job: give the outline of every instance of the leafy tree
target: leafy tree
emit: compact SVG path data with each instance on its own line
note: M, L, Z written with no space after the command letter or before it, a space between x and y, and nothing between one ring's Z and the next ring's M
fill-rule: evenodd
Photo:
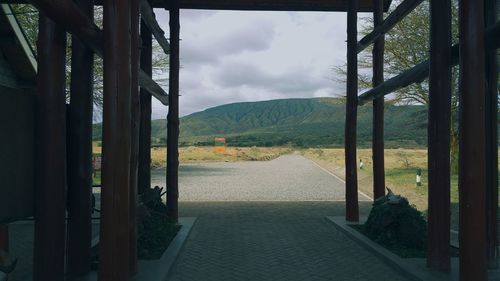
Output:
M429 41L430 19L429 2L430 1L426 0L400 22L389 32L385 36L384 69L386 79L397 75L411 68L429 57ZM428 105L429 101L429 95L428 81L427 79L420 83L415 83L405 88L400 89L386 98L390 99L391 103L400 104L419 104ZM452 68L452 100L451 109L452 113L451 140L451 154L452 172L457 173L458 167L458 66ZM365 90L372 88L371 76L372 58L371 48L368 48L359 54L359 65L360 69L359 80L360 89ZM458 42L458 0L452 1L452 40L453 44ZM373 30L373 17L365 17L360 19L360 34L364 36ZM346 73L346 65L334 69L337 75L339 81L345 81ZM403 0L393 1L390 12L392 12Z
M27 4L16 4L11 6L12 10L21 26L26 37L36 57L36 44L38 33L38 11L34 6ZM153 42L153 75L155 79L161 86L165 86L167 84L167 80L163 74L168 70L168 55L165 54L162 49L154 39ZM97 56L94 56L94 107L99 113L102 108L103 82L103 62L101 58ZM69 86L71 75L71 36L68 33L66 67L68 71L66 72L67 90L67 95L69 98ZM103 11L101 6L96 6L94 10L95 24L102 28Z

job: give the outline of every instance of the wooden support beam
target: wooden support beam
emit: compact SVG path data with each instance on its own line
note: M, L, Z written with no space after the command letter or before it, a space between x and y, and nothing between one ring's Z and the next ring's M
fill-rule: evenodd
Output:
M359 105L363 105L370 101L379 97L384 96L414 83L419 83L425 80L429 75L429 71L430 63L428 59L422 62L404 72L389 79L380 85L361 94L358 99ZM486 48L489 50L500 48L500 23L498 22L486 29ZM458 64L459 58L459 52L460 44L456 44L451 47L452 58L451 62L453 66Z
M59 0L31 0L29 1L57 23L63 26L69 32L77 36L86 44L100 57L102 57L104 41L103 33L83 12L76 4L71 1ZM168 105L168 94L149 76L141 70L139 73L139 81L140 87L145 89L148 91L164 105Z
M33 281L40 281L51 280L62 281L65 277L65 257L66 225L65 221L66 211L66 111L65 81L66 35L63 28L48 18L44 13L40 13L39 22L39 34L37 44L38 71L36 111L36 146L35 201L35 227L33 267Z
M9 252L9 229L7 224L0 224L0 250L2 250L8 252Z
M430 64L429 60L427 60L418 64L412 68L406 71L387 80L383 83L378 86L363 93L358 97L359 105L363 105L373 100L384 96L400 89L408 86L414 83L419 83L423 81L428 77L429 73L429 68ZM453 46L454 51L458 54L458 47Z
M130 253L130 260L129 268L130 276L136 275L138 271L138 257L137 230L138 182L138 165L139 143L140 109L140 102L138 77L140 49L141 47L139 33L139 23L140 19L139 12L139 0L130 0L130 13L131 21L130 26L131 33L131 89L131 145L130 168L130 200L129 219L130 237L129 241Z
M496 50L489 50L486 54L486 72L487 80L485 117L486 127L486 185L487 201L486 205L487 209L487 247L488 265L490 269L498 268L499 264L499 247L497 223L498 215L498 142L497 129L498 119L497 115L498 109L498 62ZM485 0L485 18L487 27L494 25L497 19L497 0Z
M237 10L260 11L317 11L330 12L334 11L341 12L345 12L347 8L347 0L273 0L239 0L235 1L219 0L184 0L180 2L180 9L197 9L220 10ZM360 0L358 12L372 12L373 10L372 0ZM152 7L157 8L166 9L170 9L170 1L162 0L151 0ZM28 0L3 0L2 3L26 3ZM384 10L387 11L392 1L393 0L384 0L385 7ZM101 5L104 0L97 0L95 5Z
M471 280L484 281L488 280L487 266L486 219L485 208L486 204L485 157L485 96L486 90L485 83L486 79L485 70L485 34L484 1L470 0L461 0L459 4L460 76L460 84L459 88L460 96L459 125L460 129L459 164L459 206L460 212L459 233L460 255L460 280Z
M384 96L373 100L373 137L372 144L373 166L373 198L376 199L385 195L385 179L384 156ZM373 59L373 87L376 87L384 82L384 50L385 40L383 35L378 37L375 41L372 53ZM377 28L383 23L383 0L374 0L374 27Z
M450 272L450 237L449 233L450 225L450 141L452 84L451 59L451 0L430 0L430 66L429 89L428 136L428 169L429 175L428 186L428 233L427 256L427 265L430 269L445 272Z
M357 46L357 53L359 53L365 49L371 44L375 42L380 36L382 36L388 32L398 23L402 20L417 7L424 1L422 0L404 0L383 22L375 27L374 30L362 38L359 42ZM374 8L375 12L377 10L377 6L375 4Z
M167 119L167 210L169 218L175 221L178 220L178 177L179 156L178 149L179 127L179 70L180 66L179 55L179 35L180 31L179 14L179 0L171 0L170 15L170 32L171 46L169 76L169 109Z
M156 40L165 53L166 54L170 54L170 45L168 41L165 37L165 33L159 25L156 19L153 9L147 0L140 0L140 7L142 20L147 26L154 36Z
M131 71L130 54L131 50L130 31L130 7L129 0L105 0L104 5L104 35L106 39L104 49L104 86L103 115L102 180L101 203L101 231L100 236L99 275L99 281L118 280L116 281L128 280L130 273L128 269L130 264L130 230L129 226L130 212L130 182L131 138Z
M92 133L93 111L93 69L94 55L91 49L79 40L76 36L72 36L72 46L70 98L68 121L68 188L67 265L68 278L73 279L85 275L90 271L91 257L92 223L91 221L92 207ZM76 0L77 4L88 17L93 18L94 1Z
M151 99L151 94L147 91L141 88L140 93L140 124L139 143L138 176L138 193L142 194L146 189L150 188L151 182L151 114L152 110ZM152 77L152 34L142 20L140 28L141 28L141 35L142 47L140 57L140 66L143 72Z
M347 26L347 90L346 113L345 136L345 155L346 177L346 221L359 221L358 191L357 172L356 134L357 120L357 102L358 80L358 65L356 48L357 40L357 16L358 0L353 0L348 3Z

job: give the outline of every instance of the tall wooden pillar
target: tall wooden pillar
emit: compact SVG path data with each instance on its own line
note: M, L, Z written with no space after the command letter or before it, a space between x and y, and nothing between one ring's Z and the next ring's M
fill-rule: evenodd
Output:
M482 281L487 279L486 214L485 210L486 202L485 159L485 77L485 36L484 1L470 0L461 0L459 4L460 10L459 14L460 62L460 135L459 165L460 217L459 237L460 247L460 280L464 281L473 280Z
M129 274L130 242L129 215L131 134L131 75L130 52L131 45L130 36L130 9L129 0L105 0L103 4L104 12L104 89L103 112L103 148L101 210L101 225L99 267L99 281L113 280L119 281L128 280Z
M430 5L431 22L430 35L430 58L428 136L428 166L429 176L428 209L428 233L427 266L433 270L449 272L450 268L450 237L449 233L450 225L450 157L451 95L452 91L451 80L451 0L431 0Z
M485 118L486 130L486 184L487 200L486 204L487 212L487 246L488 264L489 268L498 268L499 257L497 219L498 209L498 141L497 130L498 94L498 71L497 50L491 50L486 53L486 73L487 77L486 102ZM493 25L497 22L497 5L496 0L485 0L485 18L487 27Z
M139 136L138 181L138 193L141 194L148 188L150 188L151 182L151 124L152 98L150 93L144 89L140 89L140 131ZM140 54L140 67L148 76L152 77L152 35L146 24L141 20L140 31L141 35L142 47Z
M357 116L358 96L357 98L358 88L357 43L357 18L358 0L353 0L348 2L347 26L347 90L345 136L345 155L346 177L346 221L359 221L358 193L357 168L356 138Z
M373 139L372 143L373 165L373 198L376 199L385 195L385 179L384 156L384 96L373 100ZM373 52L373 88L384 82L384 47L385 43L384 36L380 36L374 43ZM376 27L383 23L384 0L374 0L374 27Z
M0 250L2 250L8 252L9 252L9 234L8 225L4 224L0 224Z
M139 28L139 0L130 0L131 30L131 152L130 175L130 218L129 222L130 232L130 264L129 268L131 276L135 275L138 269L137 258L138 251L137 246L137 210L138 174L139 135L140 117L140 107L139 84L138 80L140 47Z
M167 119L167 210L169 218L176 221L178 220L178 176L179 156L178 149L179 127L179 69L180 65L179 60L179 34L180 30L179 17L179 0L172 0L170 10L170 48L169 89L169 109Z
M36 111L36 148L35 201L35 224L33 280L38 281L52 280L57 281L64 280L65 268L65 256L66 226L65 222L66 204L66 157L65 72L66 34L63 28L57 25L42 13L40 13L38 43L37 41L38 66Z
M92 194L92 132L93 110L93 52L76 37L72 36L71 82L70 89L70 108L68 118L68 194L67 257L68 277L72 279L90 272L92 228L91 218L92 208L91 198ZM77 5L93 20L93 11L94 5L93 1L76 0Z

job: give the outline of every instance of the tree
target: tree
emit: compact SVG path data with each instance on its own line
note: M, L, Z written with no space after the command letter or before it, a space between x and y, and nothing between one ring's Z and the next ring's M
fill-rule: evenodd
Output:
M36 44L38 33L38 11L34 6L27 4L16 4L11 6L12 10L22 29L29 43L32 50L36 58ZM162 49L154 39L153 42L153 75L160 86L166 86L167 80L163 74L168 70L168 55L164 53ZM103 79L103 63L101 58L94 55L94 107L97 112L102 111ZM66 69L67 95L69 98L69 86L71 74L71 45L70 34L68 34L67 47ZM102 7L96 6L94 10L95 24L102 28L102 24L103 14Z
M429 35L430 25L429 20L430 16L429 5L429 1L425 0L414 10L391 30L385 36L384 69L386 77L392 77L399 74L425 60L429 58ZM451 135L451 157L452 173L458 172L458 76L458 66L452 68L452 74ZM387 97L392 103L399 104L419 104L428 105L429 101L429 96L428 79L420 83L415 83L405 88L399 90ZM372 88L371 76L372 58L371 48L368 48L359 54L359 68L360 66L359 83L360 89L365 90ZM452 40L453 44L458 42L458 0L452 0ZM373 30L373 18L369 17L365 17L360 19L360 32L362 36L366 35ZM337 80L344 82L346 75L346 65L334 69L337 75ZM393 1L390 12L392 12L403 0Z

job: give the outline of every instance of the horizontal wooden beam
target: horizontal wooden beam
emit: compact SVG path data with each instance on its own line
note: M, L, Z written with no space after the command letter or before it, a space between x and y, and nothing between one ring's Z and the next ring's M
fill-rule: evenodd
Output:
M358 98L358 104L362 105L373 100L386 95L415 83L421 82L429 76L429 68L430 64L429 60L425 60L412 68L386 81L378 86L363 93ZM487 29L486 34L486 45L487 49L496 49L500 48L500 22L499 22ZM459 51L460 45L456 44L452 46L452 65L454 66L458 64L459 60Z
M342 11L346 12L348 3L350 0L233 0L229 1L225 0L182 0L179 4L181 9L199 9L222 10L248 10L279 11ZM358 12L373 12L373 0L359 0L359 7ZM169 8L171 0L151 0L153 7L158 8ZM384 0L386 11L393 0Z
M424 0L405 0L384 20L382 24L374 28L374 30L362 38L359 42L357 48L357 52L359 53L365 49L371 44L379 37L390 31L393 27L403 19L412 11L421 4Z
M337 11L347 11L347 4L349 0L234 0L230 1L224 0L182 0L180 4L180 9L196 9L219 10L240 10L263 11L324 11L328 12ZM373 12L373 5L372 0L359 0L359 7L358 12ZM151 6L154 8L158 8L169 9L171 0L151 0ZM28 0L3 0L2 3L26 3ZM392 1L393 0L384 0L384 11L387 11ZM95 1L95 5L102 5L102 0Z
M157 99L164 105L168 105L168 96L160 86L153 80L142 70L140 70L138 74L138 78L139 82L141 88L144 89L154 96ZM163 92L164 94L159 95L160 92Z
M149 29L154 36L156 40L165 53L166 54L170 54L170 45L168 41L164 35L165 33L159 25L156 19L153 9L147 0L141 0L140 3L141 17L143 21Z
M83 42L93 50L98 56L103 57L103 31L88 17L81 10L73 1L57 0L31 0L30 2L35 6L42 11L55 22L66 28L66 30L79 38ZM165 105L168 105L168 94L153 80L141 70L139 74L139 83L141 87L145 89L161 102Z

